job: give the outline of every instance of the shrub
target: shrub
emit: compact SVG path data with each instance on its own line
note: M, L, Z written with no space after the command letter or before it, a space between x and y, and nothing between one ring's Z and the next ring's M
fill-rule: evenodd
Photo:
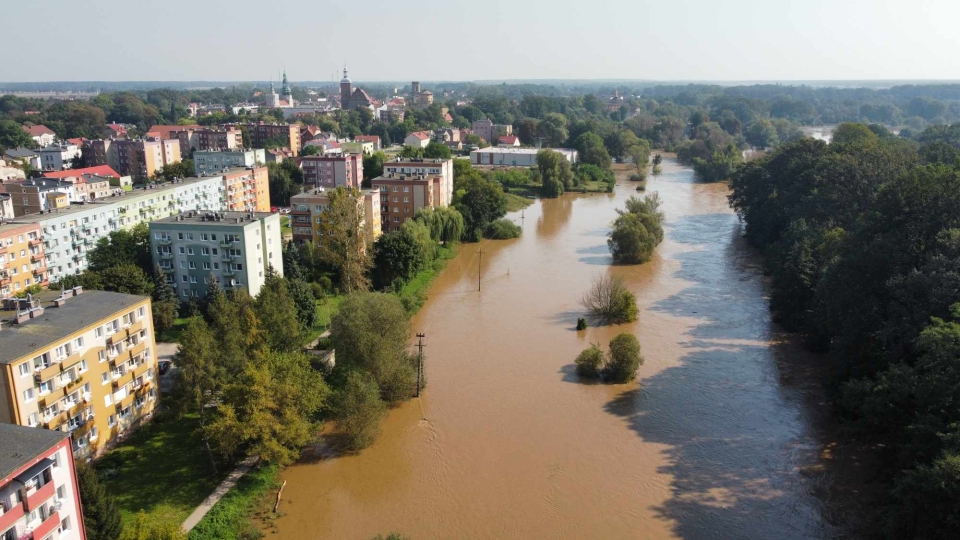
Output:
M650 259L656 246L662 241L663 235L662 223L664 216L659 210L660 200L656 193L641 199L632 196L626 201L625 210L618 210L619 215L614 224L608 238L608 246L616 263L625 264L640 264Z
M321 276L318 281L318 284L326 291L330 291L332 288L332 282L329 276Z
M604 355L598 344L593 344L578 355L575 361L577 374L581 377L595 379L601 376L604 363Z
M379 423L386 411L386 405L380 398L380 391L375 381L370 377L358 371L351 371L347 376L344 386L335 396L334 416L337 422L337 430L342 445L346 450L357 451L366 447L373 443L380 431Z
M327 289L324 288L321 284L317 283L310 283L311 293L312 291L313 296L316 300L320 300L325 298Z
M641 172L639 173L630 174L629 179L631 181L641 182L646 180L646 174Z
M582 297L580 303L589 311L591 315L600 319L606 323L621 323L635 321L637 317L636 297L625 286L622 278L613 276L598 275L594 280L589 291Z
M635 378L639 367L644 362L640 352L640 344L636 337L629 333L621 333L610 341L610 348L608 361L604 367L604 375L607 380L620 383L629 381Z
M521 227L515 224L511 221L505 218L501 218L489 224L484 231L484 237L491 239L510 239L519 237L522 231Z
M652 174L656 176L657 175L661 174L662 170L660 166L661 165L654 165L653 169L652 170Z
M584 330L587 328L587 324L586 319L581 317L577 321L576 330L581 331L579 330Z

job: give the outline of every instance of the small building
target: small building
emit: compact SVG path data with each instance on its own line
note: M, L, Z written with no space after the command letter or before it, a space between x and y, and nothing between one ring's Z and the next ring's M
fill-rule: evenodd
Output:
M41 168L40 152L20 147L5 150L4 155L5 160L12 163L16 162L36 168Z
M513 135L502 135L497 140L497 147L520 147L520 141L518 137Z
M67 144L45 146L39 150L40 158L40 168L47 170L53 170L57 171L72 168L74 159L82 156L80 148L76 145L67 143Z
M193 153L194 169L195 175L199 177L211 174L216 174L225 169L240 167L244 168L266 163L266 154L264 149L236 149L232 150L198 150Z
M98 166L87 167L63 171L47 171L42 174L46 178L65 178L74 176L87 174L105 177L121 178L121 175L108 165L100 165Z
M362 155L371 155L374 151L374 144L369 141L356 140L352 142L347 142L341 143L342 150L346 153Z
M0 439L3 443L4 451L0 456L0 497L3 512L0 516L0 533L4 539L18 539L29 538L37 540L76 538L86 540L77 476L74 466L74 454L68 433L0 423Z
M116 123L107 124L103 130L103 138L123 138L127 136L127 129L124 125Z
M75 200L75 188L73 183L58 179L37 178L39 179L30 179L20 182L12 182L4 184L4 190L12 196L15 216L19 217L24 215L40 213L69 207L71 201Z
M46 147L52 145L56 139L56 133L44 125L40 124L39 125L23 126L23 128L35 142L38 147Z
M404 145L416 148L426 148L431 141L431 134L427 131L421 131L417 132L412 132L407 135L404 140Z
M150 222L151 250L154 264L160 266L182 300L205 297L209 289L211 277L226 289L244 287L252 296L258 294L265 281L269 266L282 276L283 269L280 214L265 212L217 212L198 210Z
M474 134L478 135L486 141L492 143L496 141L501 135L513 135L513 126L506 124L494 124L490 119L482 119L473 122L471 127Z
M128 432L151 418L158 403L159 393L156 385L157 359L149 297L109 292L68 289L62 292L51 290L17 301L4 301L2 314L3 327L0 339L4 352L0 361L0 397L7 407L0 408L0 422L57 431L70 437L74 454L79 458L95 457Z
M535 148L505 147L490 147L482 149L473 150L469 153L472 165L502 166L511 167L532 167L537 165L536 159L539 149ZM550 148L550 150L560 153L572 164L577 163L577 150L554 148Z
M381 145L380 137L377 135L359 135L354 138L356 142L367 142L372 144L372 151L375 152L382 150Z

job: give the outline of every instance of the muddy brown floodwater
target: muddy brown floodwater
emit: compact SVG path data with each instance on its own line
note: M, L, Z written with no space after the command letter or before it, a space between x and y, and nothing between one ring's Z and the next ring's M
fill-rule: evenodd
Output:
M465 246L431 287L429 300L413 321L413 330L425 333L427 389L421 401L413 400L390 412L377 443L355 456L329 457L317 448L283 473L286 484L276 538L360 539L396 531L415 539L703 539L726 538L788 539L833 537L814 475L804 473L822 451L805 386L790 384L782 363L803 352L778 340L756 255L742 241L740 223L728 206L726 185L694 183L692 171L667 158L660 176L651 178L647 191L659 191L666 216L666 236L652 262L638 266L612 266L605 238L616 209L635 192L630 182L621 182L613 194L575 195L535 203L524 211L522 238ZM638 335L645 360L636 383L624 385L583 384L574 375L572 359L592 341L604 344L624 330ZM575 330L580 298L596 274L621 275L638 297L640 316L635 324ZM478 247L482 247L482 292L477 293ZM508 216L521 224L520 213Z

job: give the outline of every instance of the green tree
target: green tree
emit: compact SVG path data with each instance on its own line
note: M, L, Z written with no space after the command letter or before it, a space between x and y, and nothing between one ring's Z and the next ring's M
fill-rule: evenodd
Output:
M248 362L238 380L224 389L215 418L204 430L222 455L233 458L243 449L246 454L282 466L292 463L299 457L300 449L316 437L318 427L313 418L323 404L329 390L320 373L312 368L308 359L303 353L284 353L272 351L256 362Z
M407 341L410 330L408 314L397 296L383 293L354 293L344 299L337 314L332 319L330 328L332 345L337 352L336 370L347 372L358 369L370 374L376 382L383 399L388 402L398 402L413 396L416 388L416 364L407 351Z
M549 113L538 123L539 136L544 138L547 145L551 147L559 147L568 139L568 121L567 117L559 113Z
M580 353L575 360L576 370L577 374L584 378L595 379L600 377L604 362L604 353L597 344L591 344L591 346Z
M362 193L358 190L339 187L328 193L330 203L321 215L321 239L317 247L323 258L338 271L341 289L347 292L370 289L370 281L368 272L372 262L368 242Z
M0 120L0 150L18 148L18 147L33 148L36 146L35 142L25 130L18 124L11 120Z
M380 236L374 246L374 287L378 289L384 289L392 284L398 279L405 282L413 278L424 265L425 259L421 244L410 229L403 226L400 230L386 233Z
M638 144L632 145L625 150L625 154L630 157L632 162L637 169L637 174L643 174L649 163L650 152L650 148L649 144L646 140L640 139ZM654 165L660 165L658 163Z
M99 272L125 264L134 264L147 273L152 272L153 266L150 245L149 228L146 223L140 223L129 229L122 229L110 232L107 236L99 239L95 247L88 252L87 259L90 271Z
M311 329L317 324L318 316L316 303L310 285L306 282L302 280L289 280L289 290L295 306L297 318L302 330L307 330Z
M303 157L318 155L322 154L321 153L321 148L316 145L305 145L298 156Z
M449 159L452 157L450 149L444 144L436 142L430 142L424 150L423 155L424 158L432 158Z
M138 265L131 263L124 263L95 273L101 278L102 286L102 290L138 295L151 296L154 289L154 285L148 274Z
M641 145L642 141L631 131L625 129L621 129L610 132L602 141L609 153L609 155L618 160L628 155L628 149L635 146ZM646 151L649 153L649 146Z
M288 170L281 165L274 162L267 163L268 171L268 180L270 195L270 203L274 206L289 206L291 196L301 193L301 186L296 183Z
M152 308L154 325L156 330L161 332L172 328L178 313L179 301L173 288L162 268L158 265L154 272L154 286Z
M337 425L337 432L340 437L342 447L351 451L358 451L372 444L380 433L379 423L386 413L386 404L380 399L380 391L375 380L368 374L355 370L347 374L344 386L334 396L334 415Z
M363 157L363 162L364 180L369 180L381 176L383 173L383 166L387 159L386 153L379 151Z
M298 320L296 303L290 291L288 282L285 278L275 275L268 274L262 287L256 298L256 314L258 318L268 347L274 351L290 352L297 349L301 344L301 337L300 324L290 324Z
M609 346L609 358L604 369L605 379L612 382L621 383L627 382L635 378L639 367L644 362L640 352L640 343L632 333L621 333L611 340Z
M433 240L438 243L457 243L463 235L465 230L465 222L463 217L455 207L427 207L417 210L413 220L423 223L428 229Z
M464 221L465 239L471 241L478 241L487 225L506 214L507 199L500 184L490 180L475 171L455 181L455 193L453 205L462 216Z
M631 322L636 320L638 311L635 296L626 287L622 278L617 276L598 275L594 279L589 290L581 299L580 304L588 310L591 315L608 324Z
M578 152L580 161L584 163L592 164L605 169L609 169L612 161L610 155L604 145L603 139L591 132L587 132L580 135L576 140L574 145Z
M557 197L563 194L565 190L572 187L574 176L569 162L561 153L545 149L537 152L537 168L540 175L542 184L541 195L545 197Z
M99 478L93 466L81 460L77 460L74 464L82 508L85 533L88 540L119 540L122 530L122 524L120 511L112 495L106 488Z
M771 148L779 145L779 139L777 130L769 120L763 119L759 119L749 125L744 132L744 136L749 144L757 148Z
M662 241L663 235L662 223L663 215L659 210L660 202L658 196L655 194L642 200L635 197L628 198L625 211L618 211L619 215L614 222L613 227L608 237L608 246L616 263L623 264L640 264L650 259L657 245Z

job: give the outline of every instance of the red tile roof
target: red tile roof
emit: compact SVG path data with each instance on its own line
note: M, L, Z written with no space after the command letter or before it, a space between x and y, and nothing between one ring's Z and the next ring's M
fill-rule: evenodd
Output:
M24 126L23 129L32 137L43 135L55 135L55 133L44 125L40 124L42 125Z
M57 178L76 177L80 175L87 174L109 177L113 177L120 178L120 175L108 165L101 165L90 167L77 169L73 169L61 171L53 171L43 173L44 177L49 178Z
M380 137L375 135L359 135L355 137L355 141L366 141L370 142L379 143L380 141Z
M518 140L516 136L510 135L503 135L505 136L500 136L498 139L498 143L513 144L515 144Z
M82 146L83 143L89 139L82 137L78 137L80 138L75 138L67 139L67 143L74 144L78 146Z
M426 140L430 138L430 136L428 132L424 131L420 131L418 132L412 132L407 135L409 136L413 136L421 140Z

